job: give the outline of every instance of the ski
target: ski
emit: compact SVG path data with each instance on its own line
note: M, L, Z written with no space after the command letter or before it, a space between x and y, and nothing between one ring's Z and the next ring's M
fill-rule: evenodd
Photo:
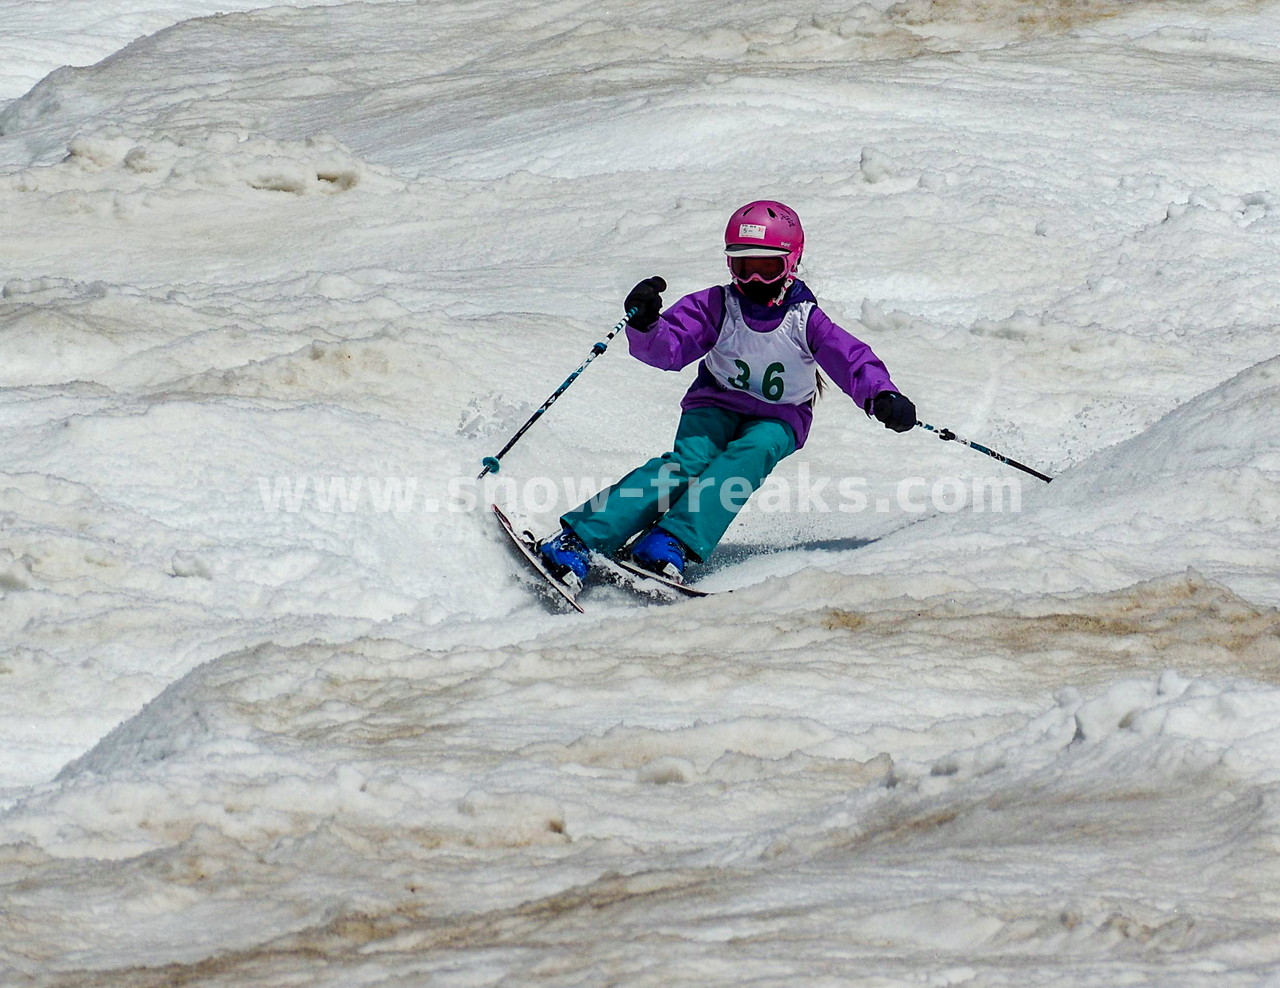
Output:
M697 598L710 596L715 593L679 582L641 567L625 556L611 557L593 553L592 561L598 570L602 570L614 583L650 598L669 601L682 597ZM536 547L537 541L531 533L518 531L505 513L496 505L490 506L505 534L512 552L541 579L540 587L546 591L544 595L552 605L561 608L566 604L581 613L586 612L577 599L578 589L558 578L548 569Z
M492 510L507 537L512 552L540 577L546 590L545 596L553 604L561 607L566 604L583 614L585 609L576 601L577 593L575 589L555 576L545 565L536 548L536 540L529 532L518 532L511 521L497 505L491 505Z
M701 589L672 579L639 566L629 558L623 556L610 558L606 560L612 574L618 582L623 582L632 589L653 596L660 596L666 599L673 599L673 595L697 598L711 596L714 592Z

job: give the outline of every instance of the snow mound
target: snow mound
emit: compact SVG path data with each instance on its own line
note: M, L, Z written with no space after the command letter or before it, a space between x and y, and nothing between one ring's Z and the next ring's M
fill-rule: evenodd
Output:
M1110 509L1118 499L1124 501L1136 519L1146 512L1181 523L1235 520L1263 535L1274 527L1261 523L1276 516L1280 475L1280 441L1271 418L1280 407L1280 357L1256 364L1177 408L1139 436L1099 453L1061 479L1061 503L1080 508L1103 500Z
M1192 567L1254 599L1275 604L1280 597L1271 574L1280 549L1280 441L1273 424L1280 401L1280 357L1251 367L1182 405L1140 434L1090 457L1046 486L1025 487L1020 511L992 514L972 512L935 517L886 538L840 563L848 571L911 576L920 593L944 592L947 587L997 587L1027 591L1107 590Z
M401 185L383 171L371 168L332 136L322 135L299 141L285 141L225 132L179 139L141 138L110 130L77 136L69 143L67 156L58 164L22 170L7 179L15 191L51 194L98 191L109 193L112 206L119 211L121 198L144 192L170 195L193 190L250 189L299 195L328 195L347 192L372 180L374 187L397 188ZM79 208L89 208L80 200L73 200Z
M675 607L574 632L560 628L520 647L423 649L388 640L258 647L205 664L177 682L2 820L0 868L54 871L68 855L100 858L77 888L82 897L118 895L122 875L158 873L129 930L77 929L48 910L42 942L152 949L153 964L197 955L167 932L163 913L179 904L212 910L251 887L279 946L324 948L339 965L368 950L384 957L482 938L489 950L531 934L608 952L676 925L689 930L702 956L737 950L744 925L790 945L816 924L883 964L927 948L974 960L1151 957L1249 936L1239 903L1267 894L1280 744L1277 670L1243 680L1234 674L1272 654L1278 616L1192 575L1090 597L905 600L857 614L848 608L858 582L825 575L838 607L722 601L753 648L741 652ZM305 890L319 881L357 894L322 908L309 906ZM629 723L618 723L617 690L633 698ZM381 894L368 877L395 875L397 894ZM555 882L533 874L548 860L563 869ZM255 931L227 929L233 943L256 944ZM636 644L631 652L605 646L613 635ZM645 655L638 627L658 636ZM794 896L803 910L776 909Z

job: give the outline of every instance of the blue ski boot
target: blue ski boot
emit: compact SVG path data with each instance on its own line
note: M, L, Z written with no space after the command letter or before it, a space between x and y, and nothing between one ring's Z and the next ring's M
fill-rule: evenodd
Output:
M560 533L539 543L538 550L549 571L558 579L572 586L575 590L580 588L586 577L589 565L589 552L586 546L570 528L564 528Z
M630 551L631 560L639 566L677 582L681 582L689 551L682 542L659 527L654 527L636 542Z

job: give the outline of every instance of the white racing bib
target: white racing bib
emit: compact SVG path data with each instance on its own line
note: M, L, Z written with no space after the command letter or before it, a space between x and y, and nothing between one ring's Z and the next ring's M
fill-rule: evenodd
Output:
M777 327L769 332L756 332L746 325L737 296L730 290L725 290L725 316L717 343L703 360L713 376L728 389L745 391L764 401L777 404L805 404L816 394L817 363L807 344L806 333L807 321L815 303L807 301L790 307Z

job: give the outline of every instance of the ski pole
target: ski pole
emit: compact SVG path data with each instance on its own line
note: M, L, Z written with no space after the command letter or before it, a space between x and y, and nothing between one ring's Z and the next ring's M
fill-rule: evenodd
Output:
M943 441L957 441L977 451L1015 468L1023 471L1047 483L1054 479L1042 473L1015 460L998 453L983 445L964 438L945 428L939 429L925 422L917 421L917 426L934 433Z
M485 457L482 461L483 468L476 478L481 479L489 472L499 473L501 459L516 443L523 435L570 386L592 361L606 350L609 343L639 311L637 307L632 307L616 325L603 341L594 344L591 353L565 380L555 391L533 414L496 455ZM659 292L666 291L666 283L657 277L655 286Z

